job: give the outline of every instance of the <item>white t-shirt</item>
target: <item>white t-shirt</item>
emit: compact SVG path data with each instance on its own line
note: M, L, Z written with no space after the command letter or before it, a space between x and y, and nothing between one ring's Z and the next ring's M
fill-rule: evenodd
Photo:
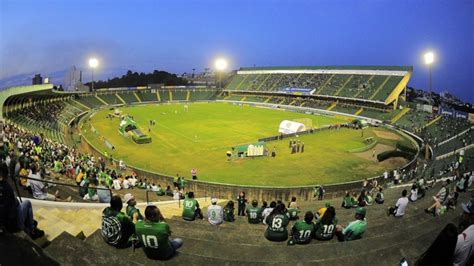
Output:
M412 201L416 201L417 199L417 189L412 189L411 191L410 200Z
M135 178L129 178L130 185L134 187L136 186L137 179Z
M408 204L408 198L406 197L402 197L398 199L396 204L397 210L395 216L399 217L404 215L405 214L405 210Z
M270 214L273 210L273 208L268 207L264 209L262 213L262 215L263 223L266 224L266 219L269 214L270 216Z
M474 225L471 225L460 234L458 236L457 243L455 249L453 261L453 266L465 266L469 259L474 253Z
M119 190L121 189L121 185L119 180L118 179L114 179L113 182L113 187L115 190Z
M128 189L130 187L130 183L129 180L125 179L124 180L122 184L122 185L124 189Z
M223 210L221 206L219 205L212 205L208 207L208 211L207 214L209 223L215 225L221 224L223 221Z
M36 180L30 179L29 182L33 193L33 197L36 199L38 199L42 200L46 198L46 194L47 193L43 192L44 185L41 180ZM31 176L30 174L29 178Z

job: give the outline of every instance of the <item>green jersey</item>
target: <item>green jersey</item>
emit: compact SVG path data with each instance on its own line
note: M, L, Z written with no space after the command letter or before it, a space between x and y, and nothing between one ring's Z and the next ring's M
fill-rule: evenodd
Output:
M133 220L133 215L136 213L138 213L138 220L143 220L143 216L141 215L140 210L134 207L135 206L128 205L126 208L126 213L128 217L132 220Z
M168 224L164 222L160 222L138 221L135 226L135 233L139 241L142 245L145 253L149 258L154 259L166 259L173 255L173 250L170 244L169 238L170 232L170 228Z
M261 222L262 218L262 211L260 208L251 206L247 208L246 213L248 218L248 222L252 224L258 224Z
M287 215L283 214L274 214L267 217L266 222L268 226L265 234L267 238L268 239L272 241L283 241L287 239L288 238L288 234L287 227L289 223L289 219Z
M322 224L319 220L315 225L315 237L320 240L329 240L333 238L335 232L337 221L337 219L333 219L333 221L329 224Z
M309 224L302 220L297 220L299 221L296 221L292 229L292 234L293 238L297 244L306 244L310 242L314 235L314 224L312 223Z
M199 205L196 199L192 198L193 199L186 198L183 202L183 209L182 216L184 220L186 220L193 221L195 218L195 212Z
M292 208L288 209L288 215L290 219L297 219L298 217L299 212L300 214L300 210L296 208Z
M364 220L356 220L350 223L342 232L344 235L345 240L348 241L355 240L361 238L367 227L367 222L364 218Z
M343 198L343 206L341 207L350 208L353 206L352 198L351 196L347 196Z

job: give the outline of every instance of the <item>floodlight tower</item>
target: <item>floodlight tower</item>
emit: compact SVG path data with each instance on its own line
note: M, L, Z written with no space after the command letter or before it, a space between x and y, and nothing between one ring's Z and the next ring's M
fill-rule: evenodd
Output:
M430 51L424 54L424 60L426 65L428 65L429 71L429 83L430 99L430 103L433 104L432 89L432 65L434 61L434 53Z
M91 68L92 72L92 85L91 90L94 91L94 69L98 67L99 61L95 58L90 58L88 64L89 62L89 67Z
M223 58L218 58L215 62L215 67L218 72L219 78L219 89L222 89L222 75L225 70L226 69L228 65L227 61Z

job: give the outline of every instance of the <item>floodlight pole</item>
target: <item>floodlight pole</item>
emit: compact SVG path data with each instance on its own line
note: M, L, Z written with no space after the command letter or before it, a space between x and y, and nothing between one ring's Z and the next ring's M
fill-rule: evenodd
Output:
M219 71L219 75L218 73L219 77L219 89L222 90L222 71Z
M93 93L94 89L94 67L91 67L92 71L92 88L91 90Z
M430 102L433 106L434 103L433 101L432 88L432 64L429 64L429 82L430 98Z

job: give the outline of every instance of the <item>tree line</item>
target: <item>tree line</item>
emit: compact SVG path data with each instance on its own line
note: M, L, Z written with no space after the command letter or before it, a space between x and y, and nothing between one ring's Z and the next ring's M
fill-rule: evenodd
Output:
M95 81L94 88L107 88L126 87L130 87L145 86L151 84L163 84L167 86L174 86L187 85L188 81L185 79L174 74L164 71L155 70L151 73L135 72L128 70L126 74L125 74L120 77L116 77L111 79ZM84 85L90 86L91 84L90 82Z

